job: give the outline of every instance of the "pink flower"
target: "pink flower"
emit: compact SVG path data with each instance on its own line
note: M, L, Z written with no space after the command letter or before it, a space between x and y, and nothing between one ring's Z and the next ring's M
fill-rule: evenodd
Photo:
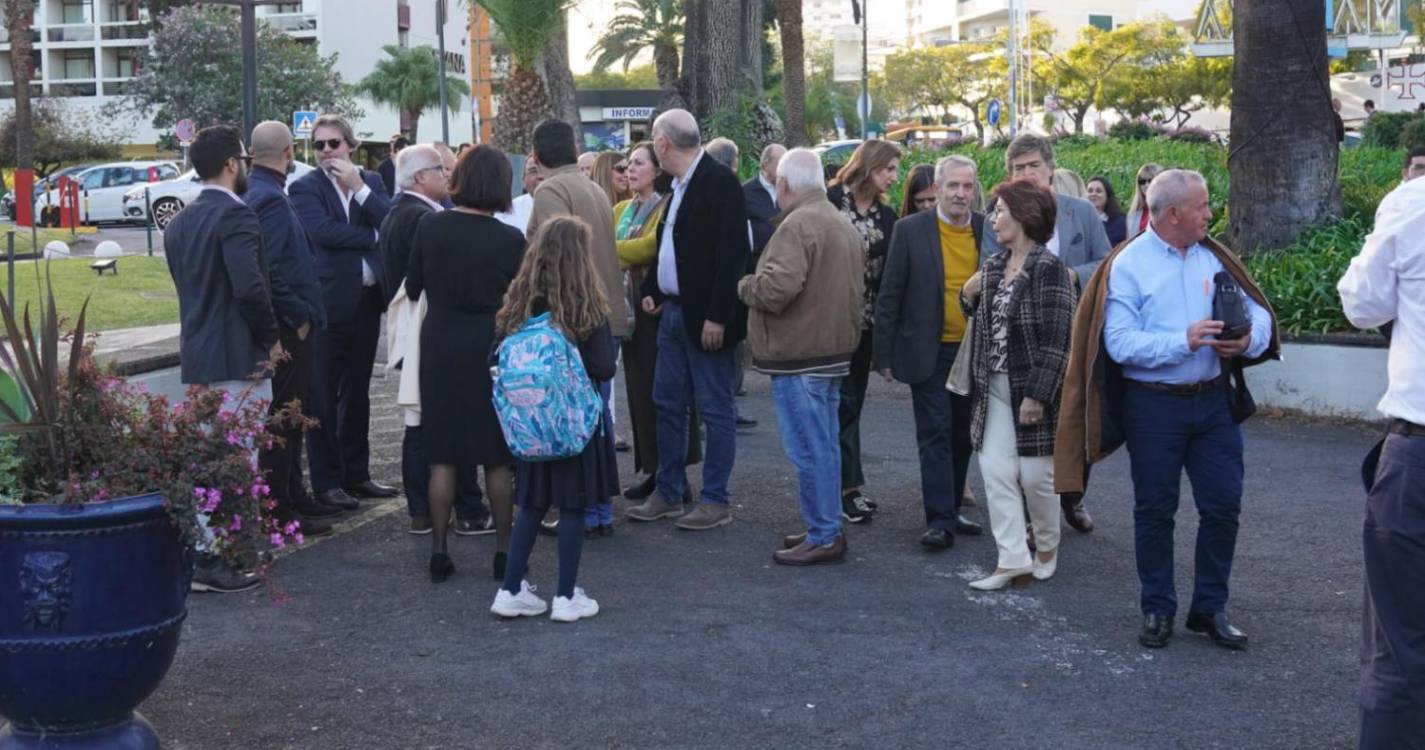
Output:
M270 535L270 542L273 547L280 549L285 548L285 541L282 534L275 532Z
M241 445L242 441L241 437L235 432L229 432L226 437L226 440L228 444L236 446Z
M236 532L242 529L242 516L235 514L228 528L231 532Z
M294 539L296 544L300 545L304 544L304 537L300 532L295 534Z

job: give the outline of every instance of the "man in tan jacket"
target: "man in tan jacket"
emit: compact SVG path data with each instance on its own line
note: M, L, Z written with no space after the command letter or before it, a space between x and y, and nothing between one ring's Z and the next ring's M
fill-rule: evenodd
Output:
M526 234L527 241L533 241L537 230L543 222L557 215L570 215L583 220L590 228L590 249L594 268L600 279L609 312L609 323L617 343L631 331L632 313L627 304L623 286L623 275L618 261L611 203L604 190L580 171L573 128L567 123L557 120L546 120L534 129L532 158L543 178L534 192L534 201ZM586 512L587 528L613 528L612 497L589 507ZM613 430L611 405L612 381L602 381L598 385L605 404L604 427Z
M782 209L782 220L764 250L754 273L739 282L738 297L749 307L748 339L754 368L770 375L781 437L788 456L798 471L801 510L808 531L785 538L784 549L774 552L774 562L786 565L812 565L844 562L847 546L841 526L838 401L840 379L846 375L861 334L860 306L863 290L864 247L860 235L826 198L819 156L807 149L794 149L786 154L777 167L777 203Z

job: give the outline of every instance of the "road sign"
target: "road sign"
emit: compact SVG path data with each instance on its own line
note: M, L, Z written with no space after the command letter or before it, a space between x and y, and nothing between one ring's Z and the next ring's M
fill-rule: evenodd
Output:
M175 131L175 136L182 144L189 144L196 138L196 124L190 119L182 119L176 124Z
M317 113L313 111L294 111L292 121L292 129L295 137L306 138L311 136L317 116Z
M987 110L987 119L991 127L998 127L1001 117L1002 103L997 99L993 99L988 103Z

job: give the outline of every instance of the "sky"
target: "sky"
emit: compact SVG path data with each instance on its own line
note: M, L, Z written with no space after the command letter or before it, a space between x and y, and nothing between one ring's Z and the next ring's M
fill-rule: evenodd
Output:
M603 28L617 15L616 0L578 0L569 14L569 44L571 69L576 74L589 72L592 67L592 61L588 58L588 54ZM650 61L652 55L645 55Z

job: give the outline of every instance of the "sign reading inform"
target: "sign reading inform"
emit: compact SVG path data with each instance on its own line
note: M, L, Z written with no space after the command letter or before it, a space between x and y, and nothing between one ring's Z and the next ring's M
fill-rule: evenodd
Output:
M626 120L637 121L650 119L655 111L655 107L636 106L638 107L602 107L602 117L605 121L618 120Z

